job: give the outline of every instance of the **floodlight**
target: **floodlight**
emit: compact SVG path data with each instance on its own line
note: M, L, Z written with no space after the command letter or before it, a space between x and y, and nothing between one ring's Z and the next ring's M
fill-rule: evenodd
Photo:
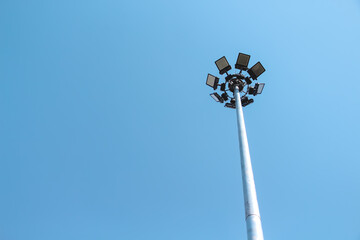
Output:
M225 101L229 100L228 99L228 95L225 91L221 96L224 100Z
M249 69L248 72L252 79L256 80L258 76L259 77L265 70L265 69L260 62L257 62L254 66Z
M263 90L265 84L263 83L256 83L254 87L249 87L249 89L248 93L255 96L258 94L261 94Z
M208 74L206 84L211 87L215 90L216 90L218 85L219 79L219 78L210 74Z
M236 109L236 105L231 103L227 103L223 106L229 108Z
M211 97L217 102L223 103L224 101L224 100L219 94L215 92L215 93L210 94Z
M236 103L235 98L231 98L230 102L225 104L225 107L230 108L236 109Z
M261 94L263 90L265 83L256 83L255 86L256 94Z
M220 90L223 91L225 91L226 87L226 83L222 83L220 86Z
M242 97L241 102L242 106L244 107L254 102L254 100L252 99L248 99L248 97Z
M246 54L240 53L239 53L235 66L236 69L245 70L249 69L248 68L248 65L250 57L251 56Z
M252 95L256 95L256 92L254 87L249 87L248 92L248 93Z
M215 63L219 71L219 72L221 75L230 70L231 70L231 67L228 62L226 58L225 57L224 55L222 58L218 59Z

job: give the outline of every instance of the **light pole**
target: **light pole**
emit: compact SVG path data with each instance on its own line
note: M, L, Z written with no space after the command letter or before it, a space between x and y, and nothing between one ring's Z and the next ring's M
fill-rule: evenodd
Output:
M215 62L221 75L226 73L225 82L219 85L219 79L209 73L207 79L207 84L216 90L218 85L223 92L220 96L217 92L210 94L215 101L223 103L230 99L229 98L228 91L232 92L233 96L228 103L225 103L225 107L232 108L236 108L238 131L240 154L244 200L247 231L248 240L263 240L263 234L260 215L255 186L255 183L252 168L248 143L243 112L242 108L252 103L254 99L249 99L247 95L254 95L261 94L264 84L257 83L253 86L251 86L252 80L256 80L265 70L259 61L250 69L247 68L250 56L245 54L239 53L235 67L241 71L235 74L227 74L231 67L224 56ZM245 70L249 76L246 76L241 73Z

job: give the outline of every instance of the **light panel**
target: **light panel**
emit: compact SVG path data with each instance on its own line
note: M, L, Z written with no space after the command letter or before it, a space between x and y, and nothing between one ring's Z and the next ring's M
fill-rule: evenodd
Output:
M210 74L208 74L206 84L211 87L212 87L215 91L218 85L219 79L218 77L217 79L217 77Z
M220 102L223 103L224 101L224 100L219 94L215 92L215 93L210 94L210 95L216 102Z
M248 72L252 79L253 78L255 81L264 71L265 73L265 69L260 62L257 62L254 66L249 69Z
M248 68L248 64L250 59L250 55L245 54L241 53L239 53L235 66L236 69L245 70L249 69Z
M233 103L227 103L223 106L229 108L236 109L236 105Z
M219 72L221 75L230 70L231 70L231 66L230 65L224 55L223 57L222 57L216 61L215 62L216 65L219 71Z
M256 84L258 85L257 90L257 94L261 94L263 90L265 83L259 83L261 84Z

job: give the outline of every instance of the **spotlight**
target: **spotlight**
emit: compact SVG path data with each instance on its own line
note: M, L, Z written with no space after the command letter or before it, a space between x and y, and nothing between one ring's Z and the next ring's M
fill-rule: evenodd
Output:
M252 79L256 80L265 70L265 69L260 62L257 62L254 66L249 69L248 72Z
M241 102L245 102L248 101L248 97L246 96L242 96L241 98Z
M250 57L250 55L244 54L243 53L239 53L235 66L236 69L245 70L247 70L248 65Z
M224 100L225 101L229 100L228 99L228 95L225 91L221 96Z
M254 102L254 100L252 99L248 99L248 97L244 96L246 97L242 97L241 99L241 103L243 107L244 107Z
M236 105L231 103L227 103L223 106L229 108L236 109Z
M265 83L256 83L255 86L256 94L261 94L263 90Z
M249 87L249 94L256 96L257 94L261 94L263 90L265 84L263 83L256 83L254 87Z
M225 91L226 87L226 83L222 83L220 86L220 90L223 91Z
M215 92L215 93L210 94L211 97L217 102L223 103L224 101L224 100L219 94Z
M216 90L218 85L219 79L219 78L210 74L208 74L206 84L211 87L215 90Z
M231 70L231 66L229 64L227 60L224 55L224 57L221 58L216 61L215 62L216 65L219 71L219 72L221 75L230 70Z
M256 95L255 92L255 91L254 87L249 87L248 93L252 95Z
M230 102L225 104L225 107L229 108L236 109L236 103L235 98L231 98Z

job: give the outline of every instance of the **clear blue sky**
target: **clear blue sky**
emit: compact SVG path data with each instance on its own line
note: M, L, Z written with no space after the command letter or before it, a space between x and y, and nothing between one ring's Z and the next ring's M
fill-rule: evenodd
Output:
M263 94L244 110L264 232L266 240L300 240L307 239L360 240L360 111L360 0L249 1L219 0L143 1L85 0L39 1L1 0L0 8L0 240L88 240L109 239L132 240L234 240L246 238L235 112L216 103L208 96L211 90L205 83L207 73L218 73L214 61L224 55L233 63L239 51L251 54L251 65L260 60L267 70L259 79L266 84Z

